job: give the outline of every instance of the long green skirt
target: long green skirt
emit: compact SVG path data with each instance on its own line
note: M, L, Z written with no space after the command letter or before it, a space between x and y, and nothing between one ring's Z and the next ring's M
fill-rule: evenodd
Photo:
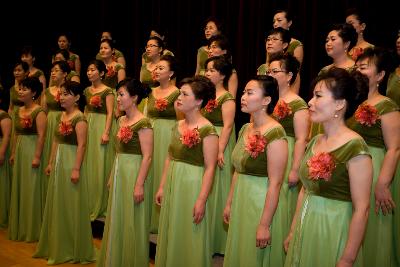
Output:
M231 214L224 261L224 267L268 267L283 266L285 259L283 244L287 227L287 202L281 197L272 221L271 228L271 245L262 249L256 247L256 233L262 214L268 187L268 178L242 174L238 174L237 181L235 186L231 209Z
M365 234L363 246L364 248L364 266L367 267L383 266L387 267L396 266L395 259L393 234L393 222L394 218L393 214L387 214L386 216L380 211L377 215L375 212L375 198L374 189L379 176L383 161L386 152L383 148L379 148L371 146L368 146L372 157L373 169L373 182L371 190L370 204L370 208L367 227Z
M392 184L392 196L394 201L396 205L394 212L394 219L393 226L394 232L393 237L395 250L395 254L397 263L397 266L400 266L400 164L399 162Z
M104 217L106 214L108 194L107 184L112 166L114 155L113 134L113 128L110 132L110 140L108 144L101 144L101 138L106 122L106 115L98 113L87 113L88 128L88 132L84 164L86 164L86 172L85 177L87 177L89 204L90 217L92 221L99 217Z
M9 214L10 203L11 191L11 173L9 163L9 151L8 149L5 155L4 163L0 166L0 228L5 228L8 226ZM2 138L0 136L0 143L2 142Z
M149 176L146 180L145 185L144 201L139 204L135 204L133 194L138 172L142 159L142 155L128 154L122 154L118 153L116 157L111 175L112 182L110 190L105 228L103 235L102 244L97 266L130 266L134 267L149 266L149 221L148 202L152 200L149 194Z
M32 168L32 162L36 147L37 135L18 135L16 143L13 171L9 221L8 238L12 240L32 242L38 241L41 227L44 208L44 204L42 199L43 181L44 177L43 166L43 162L41 162L39 168Z
M168 153L168 148L170 143L171 137L171 131L177 120L159 119L154 119L153 123L154 143L152 162L152 166L151 171L152 171L151 192L151 200L147 202L150 204L151 216L151 221L150 232L154 233L158 232L159 219L160 213L160 207L156 204L154 200L160 184L164 163Z
M234 170L232 165L231 158L232 152L234 148L236 141L234 129L233 129L224 152L224 157L225 165L221 168L217 166L216 168L214 180L212 189L208 201L211 212L212 242L212 252L215 253L224 254L225 252L226 242L228 230L228 225L224 223L223 218L223 213L226 203L227 198L229 194L231 182ZM222 129L220 126L216 126L217 133L220 136Z
M197 225L193 223L193 208L201 189L204 167L171 160L168 172L166 184L164 188L164 198L162 202L155 263L157 267L183 266L198 267L211 267L211 238L210 233L211 228L208 204L206 204L204 219Z
M42 227L39 242L34 257L39 257L48 259L48 264L50 265L68 262L77 263L88 263L95 260L95 251L93 245L88 203L87 184L86 177L80 176L78 184L73 184L70 177L75 163L77 145L59 144L57 150L56 159L49 180L48 192ZM82 166L80 174L83 174L85 166Z
M334 267L341 257L347 241L352 213L352 203L350 202L335 200L313 195L306 192L303 199L302 207L299 212L296 225L286 258L284 267L309 267L313 266ZM354 267L359 267L363 266L362 249L360 249Z
M47 113L47 117L46 132L45 141L42 154L42 161L45 166L47 166L49 162L51 152L52 144L54 137L55 131L58 127L57 121L57 117L61 112L62 111L57 111L51 110ZM45 179L44 184L44 188L42 193L43 203L47 202L46 201L47 192L48 180ZM49 178L49 176L45 176L45 178Z

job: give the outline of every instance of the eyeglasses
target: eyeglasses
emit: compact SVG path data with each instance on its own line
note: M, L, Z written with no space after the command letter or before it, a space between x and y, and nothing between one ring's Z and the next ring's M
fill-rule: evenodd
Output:
M150 44L151 45L147 45L146 44L145 49L149 48L160 47L158 45Z
M282 41L284 40L274 37L268 37L266 40L266 42L269 42L274 41L274 42L278 41Z
M273 74L274 75L281 72L286 72L284 73L288 72L284 70L272 69L273 70L268 70L267 69L266 74L270 75Z

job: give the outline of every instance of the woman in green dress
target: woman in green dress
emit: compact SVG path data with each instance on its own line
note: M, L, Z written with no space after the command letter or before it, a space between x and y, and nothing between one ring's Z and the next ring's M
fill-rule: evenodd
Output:
M52 144L51 155L45 171L49 178L49 185L42 226L39 240L34 257L47 258L47 264L52 265L66 262L77 263L88 263L95 260L95 253L90 222L87 188L87 181L84 170L86 166L83 163L87 138L87 122L84 115L79 109L78 101L83 100L80 84L76 82L67 82L60 86L60 105L65 110L57 115L57 125L53 129L54 138Z
M357 70L369 78L369 88L368 99L361 104L351 119L348 120L348 126L362 136L368 145L372 158L374 172L373 177L372 190L370 200L370 208L368 222L363 245L364 267L383 266L393 267L397 266L394 251L394 245L400 241L394 239L393 226L394 216L397 216L398 207L399 203L394 204L393 197L395 194L399 194L399 189L393 187L394 181L400 178L400 175L395 176L398 160L400 153L400 115L399 108L395 102L380 93L386 91L387 78L392 71L391 54L380 48L368 48L357 58Z
M288 10L277 10L274 15L273 18L273 28L277 28L280 27L289 31L293 24L293 20L292 15ZM304 50L303 45L300 41L292 37L291 38L290 42L287 48L287 54L289 54L293 56L299 61L301 67L303 60L304 54ZM294 92L298 94L299 94L301 82L300 81L300 76L298 71L298 74L292 86Z
M72 73L72 71L76 73L78 77L80 76L81 68L81 63L79 55L78 55L74 53L70 50L71 44L70 37L66 35L68 34L62 33L64 34L60 34L57 41L59 49L67 52L67 56L65 56L65 59L70 67L71 71ZM52 63L56 61L61 60L56 58L57 54L57 51L53 57Z
M279 99L277 104L274 109L273 116L277 121L281 123L287 135L288 145L288 161L284 181L281 190L281 195L288 203L288 226L289 228L295 212L298 194L301 187L299 180L299 169L301 160L303 156L308 141L310 122L309 118L308 105L292 88L295 82L300 65L298 61L294 56L288 54L286 55L279 55L271 58L270 64L269 75L273 77L278 81L279 89Z
M44 91L47 86L46 79L43 71L39 69L34 65L36 60L36 55L35 51L32 46L24 46L21 52L21 61L25 62L28 64L29 68L29 77L37 77L40 81L42 84L42 91Z
M114 106L114 95L113 90L102 82L102 78L105 74L106 70L105 64L101 61L97 60L92 60L89 64L87 71L87 75L91 85L84 90L86 101L85 113L88 123L88 134L86 148L85 161L87 173L88 189L90 214L91 220L95 220L96 218L105 216L107 207L108 191L106 186L110 173L114 156L114 150L113 141L109 135L113 132L114 122L113 116Z
M8 226L9 214L10 203L11 187L11 173L9 163L9 146L11 138L11 134L12 124L11 118L9 114L3 110L0 110L0 228L5 228Z
M69 68L67 72L67 75L65 79L67 81L74 81L80 83L80 76L76 71L72 70L69 59L69 54L67 50L65 49L61 49L57 51L56 52L53 59L53 63L57 61L66 61L68 64ZM49 80L50 80L49 87L53 86L51 76Z
M203 116L209 120L215 127L219 136L218 149L218 169L217 167L212 189L210 193L209 201L211 210L212 226L213 253L224 254L228 229L228 225L224 223L222 216L223 211L229 191L233 172L233 168L231 160L231 155L236 142L234 126L235 111L236 111L235 99L227 89L229 78L232 73L232 66L228 60L223 56L217 56L206 59L206 69L205 76L212 81L216 88L216 98L209 101L202 111Z
M43 202L42 193L46 181L44 178L44 164L42 161L42 153L45 139L46 123L46 115L41 106L36 103L40 97L42 90L42 85L37 77L28 77L21 82L18 91L18 98L24 105L16 109L15 114L15 134L12 141L13 142L10 162L13 166L11 197L8 233L8 239L13 240L31 242L36 242L39 238L45 202Z
M42 93L41 100L41 105L47 114L47 122L45 142L42 155L42 159L45 165L49 162L52 146L54 134L55 129L58 127L58 118L62 110L63 110L60 104L60 99L61 85L65 82L67 75L70 70L68 65L66 61L55 61L52 65L51 74L51 78L50 83L53 85L49 87ZM43 192L43 200L45 203L47 192L47 186Z
M8 112L14 123L15 112L17 108L23 106L23 102L18 99L18 91L21 83L29 74L29 67L27 63L22 61L17 61L17 62L14 66L13 72L14 78L14 84L10 89L10 94L9 92L10 98Z
M175 86L175 82L177 67L177 60L172 56L166 55L161 57L160 61L157 65L154 71L154 78L160 85L152 89L152 91L148 98L147 115L152 121L154 134L154 147L151 170L152 174L151 188L152 200L154 200L159 187L165 160L168 154L168 149L171 139L171 131L177 120L177 117L182 117L182 115L175 109L174 104L179 95L179 89ZM160 208L154 201L150 201L151 209L151 220L150 233L157 233L158 229L159 221Z
M313 84L314 95L309 104L310 117L313 122L323 123L324 134L317 135L309 143L300 167L299 175L303 186L299 194L296 211L289 234L285 241L284 245L287 252L285 267L334 266L340 267L347 266L363 266L361 247L367 223L369 208L369 199L372 181L372 161L366 144L362 137L347 127L344 120L351 117L359 103L366 99L368 91L368 82L365 76L357 73L351 75L345 70L338 68L331 69L317 77Z
M281 185L283 181L288 155L288 150L285 131L281 125L270 116L278 99L278 83L273 77L263 75L249 81L246 86L241 99L241 111L252 115L252 122L244 125L240 131L237 143L232 154L232 162L235 169L229 194L223 214L225 222L229 223L229 227L224 260L224 266L243 266L262 267L283 266L285 257L282 245L287 222L287 205L278 205Z
M356 43L357 39L357 34L355 30L351 25L345 23L343 24L336 24L332 26L330 31L326 39L325 45L325 49L328 56L332 58L333 63L326 66L321 69L318 75L320 75L326 72L331 68L335 67L344 69L350 72L355 69L355 61L348 55L348 51L353 48ZM319 134L323 133L323 128L322 124L312 122L310 132L310 139Z
M109 39L105 39L101 41L99 53L102 60L106 66L106 71L103 77L102 82L107 86L115 90L116 86L117 86L118 82L122 81L126 76L125 66L121 64L114 61L113 59L113 55L115 51L114 43Z
M211 267L211 225L210 210L207 201L212 185L217 159L218 136L214 127L208 120L201 115L200 109L205 106L210 99L215 99L215 87L208 78L201 76L196 76L192 78L187 78L183 80L176 106L178 110L185 114L185 119L178 121L171 132L172 136L168 156L165 162L162 179L156 197L157 204L161 206L160 221L157 242L157 247L155 263L156 267L176 266Z
M205 21L204 26L205 24L204 31L204 35L207 42L211 37L222 33L222 24L216 18L210 17ZM207 59L209 55L209 48L208 43L207 45L201 46L197 51L197 59L195 75L204 75L205 73L206 65L205 67L205 62Z
M125 67L126 65L126 60L123 53L119 50L115 48L113 52L112 58L115 62L120 64ZM103 31L100 38L100 42L101 42L106 39L110 40L114 44L116 43L115 39L113 39L111 31ZM99 52L94 59L101 60L103 60Z
M153 132L150 120L143 115L137 108L137 104L150 93L150 89L142 85L138 80L122 80L117 87L117 101L120 110L125 112L125 115L119 118L116 133L114 137L117 151L109 180L110 194L108 204L106 221L102 240L102 244L97 266L149 266L149 202L154 202L150 193L149 172L153 150Z
M395 70L391 73L388 79L388 83L387 88L386 95L394 101L395 101L398 106L400 107L400 62L399 64ZM399 33L396 40L396 55L398 60L400 61L400 33Z

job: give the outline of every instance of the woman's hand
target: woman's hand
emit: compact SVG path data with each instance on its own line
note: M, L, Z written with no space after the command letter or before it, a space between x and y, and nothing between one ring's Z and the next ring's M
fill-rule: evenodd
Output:
M103 133L101 139L101 144L107 144L109 141L109 134L105 133Z
M34 157L32 161L32 168L38 168L40 164L40 158L36 157Z
M205 202L202 200L200 200L198 199L195 204L193 208L193 221L195 224L199 224L202 220L204 216L205 210Z
M264 248L269 245L271 245L271 236L269 227L262 225L259 224L257 229L256 236L256 247L263 248Z
M80 175L80 171L76 169L73 169L71 175L71 181L73 184L77 184L79 181Z
M163 189L161 188L159 188L156 194L155 199L157 205L160 206L161 206L161 205L163 198Z
M392 212L395 207L395 203L394 202L388 185L383 184L378 181L375 187L375 212L379 214L379 209L381 209L384 215L385 215Z
M134 202L137 204L141 203L144 199L144 186L142 185L135 185L134 190Z

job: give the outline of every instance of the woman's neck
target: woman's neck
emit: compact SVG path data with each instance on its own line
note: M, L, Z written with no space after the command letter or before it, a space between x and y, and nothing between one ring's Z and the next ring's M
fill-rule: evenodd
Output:
M188 126L188 127L192 128L197 126L199 120L202 116L199 110L195 109L197 110L195 110L185 113L185 121Z
M253 127L254 129L258 129L262 128L262 126L266 124L269 118L268 114L264 111L266 110L261 109L261 110L255 112L251 114L253 119Z

